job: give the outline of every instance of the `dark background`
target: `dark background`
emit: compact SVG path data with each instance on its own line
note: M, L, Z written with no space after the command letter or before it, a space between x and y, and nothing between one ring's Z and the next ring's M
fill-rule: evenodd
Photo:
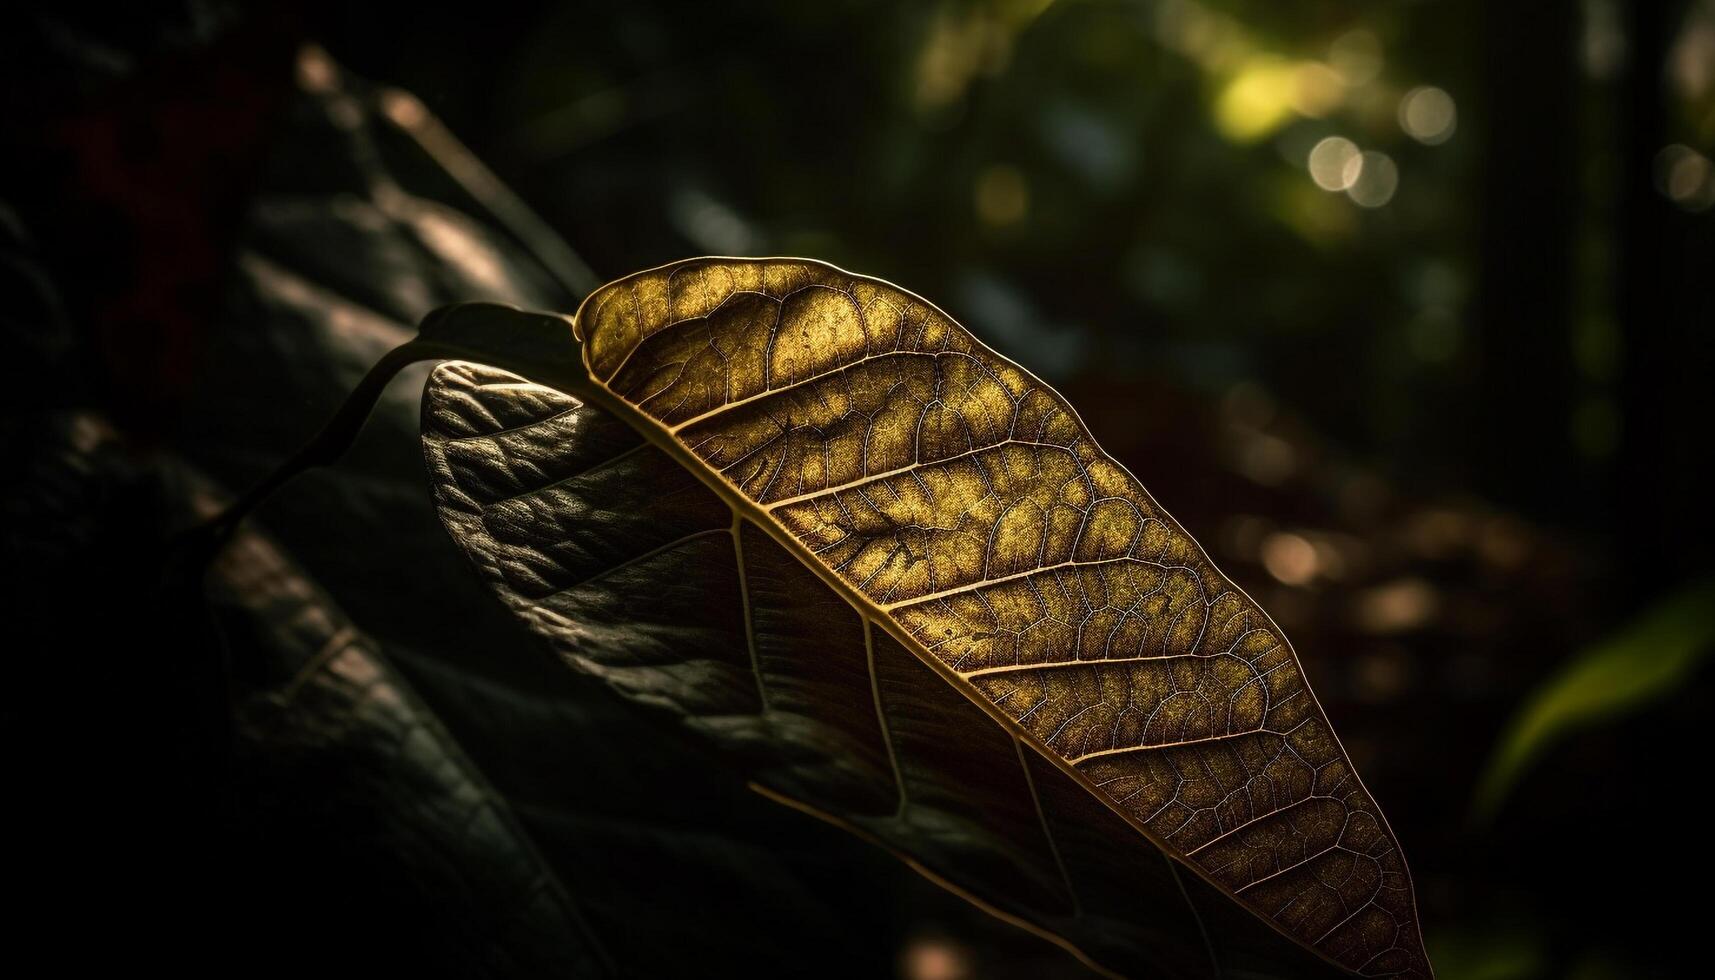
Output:
M445 911L420 879L332 847L341 815L289 816L333 774L295 770L283 784L232 745L221 672L200 659L203 612L171 613L152 589L165 545L136 528L163 520L154 465L184 457L230 491L253 479L323 419L355 376L333 371L291 397L258 397L234 351L270 349L280 305L244 306L262 256L342 287L349 306L408 324L430 300L479 299L499 276L402 272L395 252L362 245L363 219L294 217L301 202L378 193L367 162L306 121L324 67L412 93L571 248L531 267L512 291L568 305L590 284L691 254L811 255L918 291L1069 396L1094 431L1292 636L1318 693L1410 857L1431 957L1445 978L1682 975L1700 966L1710 854L1699 833L1709 714L1708 613L1676 621L1666 642L1695 651L1662 683L1543 744L1508 792L1483 812L1478 783L1518 712L1582 652L1610 642L1626 675L1645 676L1660 658L1612 638L1710 573L1711 513L1698 462L1707 456L1715 318L1715 4L1679 3L996 2L992 3L490 3L475 5L66 6L5 14L7 322L15 359L6 434L21 475L7 504L22 623L5 715L15 764L13 845L30 853L42 937L75 961L160 957L217 973L267 948L279 970L357 947L343 967L465 972L429 935ZM780 964L817 949L832 972L1057 972L1072 968L851 845L731 802L703 802L674 817L715 841L802 848L800 884L848 893L830 907L860 959L815 934L782 943ZM391 540L293 538L325 502L302 494L263 520L364 630L409 644L426 632L386 577L413 560ZM71 410L101 417L124 474L78 494L31 476ZM1350 193L1320 189L1305 168L1310 149L1332 135L1389 158L1398 184L1378 191L1374 156ZM1457 122L1414 138L1401 123L1401 99L1426 85L1450 96ZM612 821L657 819L683 801L641 791ZM653 914L765 901L756 882ZM433 704L433 658L393 657ZM590 794L628 792L615 772L583 774ZM328 933L329 909L376 918ZM494 215L526 252L542 236ZM403 888L423 904L376 909ZM758 929L789 929L757 904Z

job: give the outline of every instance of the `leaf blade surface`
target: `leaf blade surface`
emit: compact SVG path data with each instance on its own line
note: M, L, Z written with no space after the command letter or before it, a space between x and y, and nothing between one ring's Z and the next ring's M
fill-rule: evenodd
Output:
M485 550L506 597L574 659L651 650L670 659L675 642L725 653L697 692L664 695L717 737L753 747L764 786L867 831L1029 922L1072 940L1105 964L1185 975L1210 973L1206 917L1222 918L1215 971L1254 961L1278 973L1313 972L1280 936L1366 975L1426 974L1404 860L1374 803L1355 776L1281 634L1124 469L1097 448L1070 406L1031 375L990 351L929 303L886 284L802 260L692 260L626 278L593 293L576 319L597 406L628 418L656 452L712 492L698 498L643 452L632 453L631 502L603 517L591 507L604 493L588 486L497 502L466 494L450 526L469 550ZM612 574L641 580L607 585L650 599L615 616L578 603L590 580L551 566L532 597L529 576L508 575L504 556L542 556L577 523L544 515L643 525L638 536L659 542ZM1105 861L1120 866L1149 901L1126 911L1124 883L1100 889ZM1223 892L1280 933L1241 936ZM671 634L714 608L734 614L695 638ZM661 491L684 502L677 526L651 505ZM430 444L439 493L459 484ZM1079 847L1066 839L1105 820L1108 829ZM814 604L830 591L849 608Z

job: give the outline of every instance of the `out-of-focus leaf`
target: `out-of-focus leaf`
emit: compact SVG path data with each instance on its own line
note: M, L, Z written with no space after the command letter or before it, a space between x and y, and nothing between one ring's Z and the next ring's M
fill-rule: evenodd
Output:
M1547 975L1541 938L1523 925L1485 923L1485 931L1474 932L1469 928L1452 927L1443 932L1437 930L1429 944L1442 976L1461 980L1519 980Z
M1672 693L1692 675L1715 646L1715 580L1706 578L1661 601L1616 634L1575 657L1534 692L1514 717L1485 770L1476 794L1475 809L1480 818L1492 817L1499 809L1520 776L1559 740L1581 728L1625 715Z
M575 902L509 809L374 643L264 535L242 530L204 576L159 578L160 550L116 546L164 540L172 529L214 512L218 498L206 479L168 456L139 462L104 421L86 412L31 417L30 437L5 446L31 479L4 499L7 549L33 570L23 636L52 636L87 655L67 673L103 679L117 667L87 653L109 649L134 678L124 693L141 701L136 712L176 712L186 732L177 743L143 753L153 761L125 774L116 789L134 788L130 800L164 810L168 820L137 814L117 823L122 839L163 822L165 833L151 836L169 867L141 876L163 908L206 921L210 934L177 961L189 976L263 936L308 895L319 903L308 930L249 971L261 976L289 975L338 949L351 967L463 976L611 975L612 969ZM205 799L178 782L193 744L243 774ZM131 589L113 591L101 617L74 618L80 580L107 585L115 563ZM72 738L127 735L126 716L94 716ZM109 864L109 872L154 863L144 856ZM138 750L110 744L103 755L122 761ZM226 738L211 737L220 717L236 719ZM216 644L225 671L207 672Z
M1326 970L1306 950L1363 975L1427 975L1408 873L1396 842L1351 767L1278 630L1119 465L1103 454L1059 395L982 345L921 298L806 260L692 260L624 279L592 294L576 319L591 382L575 398L508 372L457 363L436 371L424 402L425 445L444 522L504 601L568 660L636 699L665 709L736 757L764 792L877 841L1002 915L1052 937L1106 968L1176 976L1249 969L1295 974Z
M396 881L387 910L354 910L395 923L417 915L421 921L395 941L433 945L437 971L464 976L611 976L614 968L571 893L498 794L371 638L361 631L270 542L256 533L240 532L214 563L207 586L227 643L243 648L235 652L279 680L237 704L240 751L272 779L263 813L278 826L300 819L309 836L334 846L310 859L331 880L349 880L355 868L370 868L366 881ZM428 963L427 948L412 954Z

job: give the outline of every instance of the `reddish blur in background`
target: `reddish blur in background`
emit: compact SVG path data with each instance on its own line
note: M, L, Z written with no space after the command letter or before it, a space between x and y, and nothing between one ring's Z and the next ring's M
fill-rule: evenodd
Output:
M1705 963L1702 893L1715 868L1696 830L1708 763L1711 510L1697 460L1708 455L1715 310L1715 3L1253 2L1249 0L565 4L493 1L400 9L315 3L66 5L3 14L9 319L51 314L67 334L13 342L63 373L20 372L11 400L96 405L137 455L195 449L218 406L196 395L206 352L237 319L222 312L264 188L302 177L299 198L271 197L273 212L349 180L332 148L303 138L303 102L342 72L394 88L395 116L439 120L541 219L524 232L555 254L565 291L694 254L814 256L918 291L1067 394L1098 437L1281 624L1412 863L1429 951L1442 978L1680 976ZM73 686L12 693L6 719L15 743L99 747L118 737L109 709L168 746L166 784L132 770L47 805L76 812L64 859L84 884L88 935L119 915L138 933L191 928L171 901L103 907L103 864L76 856L106 833L141 842L176 820L171 787L223 785L233 778L138 697L80 676L79 658L114 655L67 644L28 677ZM1070 970L1039 947L922 895L874 926L879 962L920 979ZM385 251L361 252L338 271L350 283L418 289ZM338 248L368 220L353 206L293 240L301 255ZM254 425L311 432L329 402L276 403ZM303 915L357 885L337 877L288 886ZM190 860L251 860L244 850L197 856L194 834L166 829ZM78 711L51 720L22 702L75 697ZM334 569L323 580L348 610L365 598ZM260 454L215 475L237 484L277 457ZM61 782L69 765L42 754L28 771ZM827 872L831 881L892 871L867 864ZM409 312L437 294L393 296Z

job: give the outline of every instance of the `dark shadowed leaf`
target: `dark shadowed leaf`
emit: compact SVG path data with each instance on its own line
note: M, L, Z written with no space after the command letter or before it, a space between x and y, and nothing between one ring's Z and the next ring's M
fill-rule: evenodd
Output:
M576 398L502 370L455 362L434 373L424 404L425 445L443 520L504 601L571 664L666 712L729 753L761 792L877 842L995 913L1053 938L1100 967L1144 975L1314 975L1336 964L1365 975L1427 975L1408 873L1395 840L1336 740L1283 636L1123 468L1103 454L1058 394L989 350L925 301L887 285L804 260L691 260L609 284L584 303L576 322L590 376Z
M469 976L612 975L615 968L576 900L512 811L374 641L355 625L269 541L256 533L241 533L223 552L209 575L210 597L231 654L267 676L267 682L236 703L238 744L252 771L268 773L256 807L276 834L271 853L274 873L390 887L364 897L379 907L354 908L349 893L334 900L359 920L343 927L362 935L364 922L386 922L398 929L394 941L416 945L413 955L440 972ZM320 848L299 849L298 842L315 842Z
M241 531L205 574L161 577L160 558L171 530L215 511L218 496L206 479L170 456L142 460L96 415L79 412L29 417L30 436L5 445L31 481L4 494L7 549L33 569L21 631L32 649L67 648L80 654L28 669L33 690L72 690L68 677L89 688L74 701L80 724L65 735L94 762L65 782L39 783L57 803L44 809L62 832L80 831L91 841L53 856L43 909L64 909L57 894L99 879L128 912L106 935L129 954L171 943L178 971L187 976L229 974L238 961L255 977L292 976L325 968L334 952L351 971L402 971L424 976L612 975L611 965L566 885L537 849L509 807L371 639L260 532ZM108 595L100 616L91 616L74 582ZM204 766L234 773L229 782L210 781ZM175 720L163 734L154 714Z

